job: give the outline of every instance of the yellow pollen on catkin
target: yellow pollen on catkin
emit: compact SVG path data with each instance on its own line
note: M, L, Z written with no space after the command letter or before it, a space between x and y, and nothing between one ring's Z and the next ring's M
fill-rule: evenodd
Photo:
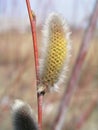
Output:
M55 25L52 30L50 34L49 43L47 55L45 61L44 72L42 76L42 80L41 78L43 84L48 84L49 86L53 86L58 79L61 71L62 71L62 67L64 66L64 62L66 58L67 48L67 42L65 38L64 33L62 30L62 27L60 27L57 25Z
M71 45L70 32L69 27L66 21L61 15L56 13L53 13L49 15L49 16L46 20L46 21L44 25L43 32L42 43L40 59L39 64L39 83L37 88L37 92L40 93L44 93L50 91L58 91L58 88L63 85L65 84L67 75L68 66L70 57L71 49Z

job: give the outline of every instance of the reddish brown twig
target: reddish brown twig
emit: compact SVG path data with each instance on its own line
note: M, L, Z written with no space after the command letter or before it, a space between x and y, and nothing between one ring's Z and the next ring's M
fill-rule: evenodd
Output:
M36 18L34 14L31 9L29 0L26 0L27 7L30 21L32 34L33 44L34 50L35 64L36 74L36 78L37 82L36 80L36 85L38 85L38 79L39 81L38 72L38 65L39 67L38 58L38 51L37 44L36 29ZM39 130L42 130L42 108L43 94L41 93L42 94L37 94L38 102L38 118Z
M3 97L9 93L10 93L10 90L14 91L12 90L14 89L15 91L15 87L13 87L11 90L10 87L14 86L18 83L19 83L19 82L21 78L21 77L27 68L29 64L29 58L27 58L31 55L28 54L24 61L22 65L18 66L18 68L15 69L17 70L19 67L19 72L17 75L17 71L16 74L14 71L14 75L16 75L15 79L11 81L7 87L0 96L0 100L2 100Z
M91 114L95 107L98 101L96 96L95 100L94 98L93 100L88 107L86 111L85 109L85 112L82 114L81 115L78 119L77 123L76 124L76 130L79 130L83 125L88 118Z
M26 0L28 12L31 26L32 36L33 42L34 52L35 62L36 76L38 80L38 52L37 43L36 30L36 17L34 13L33 13L31 9L29 0Z
M96 3L91 17L90 22L85 32L84 36L80 49L78 56L76 60L76 62L72 72L72 74L68 83L67 89L64 93L64 95L61 101L61 103L59 109L58 114L53 124L53 125L52 129L55 130L61 130L64 122L65 116L66 113L71 99L73 94L75 91L77 87L77 83L79 79L81 71L80 71L82 67L83 63L84 60L88 51L90 43L90 41L93 35L94 30L96 26L98 13L98 1L96 0Z
M79 115L78 114L78 118L77 116L73 116L71 120L71 121L66 124L67 129L74 130L80 130L86 122L91 115L95 108L98 103L98 96L97 96L93 98L90 102L85 110Z

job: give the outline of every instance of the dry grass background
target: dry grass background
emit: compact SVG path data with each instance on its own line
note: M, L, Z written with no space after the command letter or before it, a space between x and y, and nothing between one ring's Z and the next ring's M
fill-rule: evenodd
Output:
M33 52L33 48L31 34L30 32L21 33L14 31L8 31L10 32L2 33L0 35L0 130L5 130L12 129L11 118L10 105L13 101L14 99L19 98L23 100L28 102L32 107L35 112L37 113L37 99L36 95L35 76L34 59ZM98 124L97 126L98 118L98 103L97 105L98 93L98 35L95 34L91 42L92 42L90 48L89 46L88 54L84 63L84 65L79 82L79 87L76 92L71 101L69 109L67 115L66 126L66 130L73 130L73 127L77 121L79 117L81 117L82 113L87 109L90 103L95 101L93 110L89 116L88 120L86 121L81 129L82 130L87 130L85 129L94 130L98 130ZM44 114L44 120L43 118L44 126L44 130L49 129L58 109L58 106L63 93L64 88L60 88L61 93L51 93L45 95L43 107L44 111L43 116ZM70 76L71 69L75 61L77 54L83 35L83 33L76 31L77 32L73 32L72 39L73 39L73 43L72 58L69 67L69 73L68 75ZM41 37L40 30L38 30L38 45L40 49Z

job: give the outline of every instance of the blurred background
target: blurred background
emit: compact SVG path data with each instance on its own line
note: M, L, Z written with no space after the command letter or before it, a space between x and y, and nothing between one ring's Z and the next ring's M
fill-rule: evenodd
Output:
M32 107L36 114L37 112L37 102L35 80L35 74L34 61L32 40L30 26L26 4L25 0L0 0L0 130L8 130L8 129L12 130L11 114L11 110L10 106L14 99L18 98L28 102ZM64 130L73 130L78 120L82 120L82 114L84 116L81 127L77 129L85 130L89 129L90 130L98 130L98 88L98 19L97 21L97 25L94 31L85 61L83 63L83 67L81 71L81 75L78 83L78 87L76 92L73 96L71 100L69 108L67 113L67 117L64 126ZM79 48L85 34L85 30L89 24L90 18L94 8L96 0L40 0L42 1L36 0L31 0L31 6L36 15L37 23L37 33L38 47L40 50L42 33L41 31L45 21L49 13L54 12L61 13L65 17L69 24L72 32L72 56L71 61L69 67L69 77L76 58L78 54ZM60 90L60 93L49 93L45 95L44 103L43 108L44 109L43 118L44 130L50 129L52 123L57 113L58 107L66 85ZM39 55L40 57L40 52Z

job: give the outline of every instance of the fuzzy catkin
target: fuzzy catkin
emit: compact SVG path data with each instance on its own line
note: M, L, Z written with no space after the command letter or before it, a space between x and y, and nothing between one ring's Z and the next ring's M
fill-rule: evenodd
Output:
M13 130L38 130L38 126L36 122L34 113L33 113L32 109L28 104L23 102L24 101L19 100L15 100L15 102L12 106L12 116L13 126Z
M43 48L41 57L40 62L39 70L40 80L40 85L38 86L38 90L40 90L40 86L42 86L48 90L57 88L59 83L62 82L64 82L66 76L66 72L69 58L70 54L70 36L69 38L70 33L67 25L65 20L63 19L61 15L53 13L54 14L50 14L50 15L46 21L43 31L43 43L42 48Z

